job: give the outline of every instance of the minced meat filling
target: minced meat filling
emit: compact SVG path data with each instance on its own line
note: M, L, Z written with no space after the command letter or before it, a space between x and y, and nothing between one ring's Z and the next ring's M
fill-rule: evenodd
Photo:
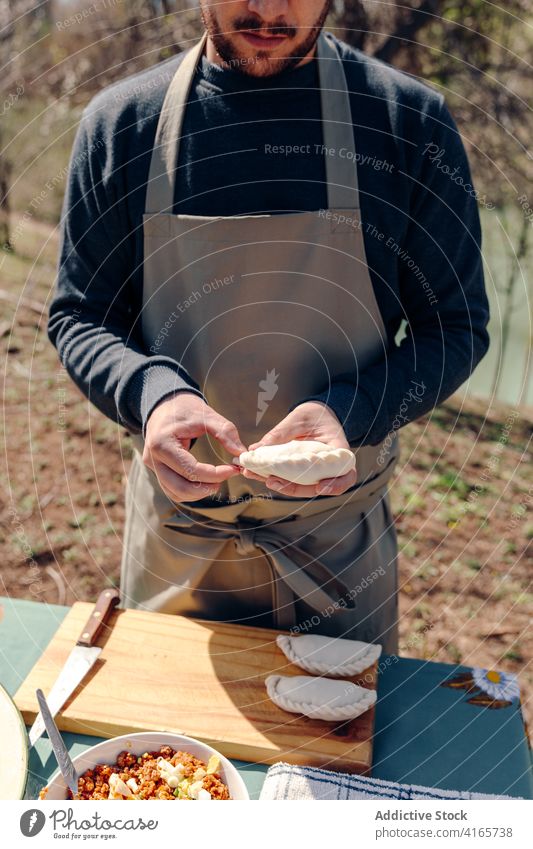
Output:
M175 800L230 800L229 788L223 782L218 771L220 764L218 757L213 756L207 764L189 753L175 750L169 746L162 746L158 751L146 752L140 756L135 755L128 751L120 752L115 765L101 764L85 771L78 779L78 794L74 796L68 791L68 799L91 800L117 799L134 800L158 799ZM40 792L40 798L44 799L46 795L46 787Z

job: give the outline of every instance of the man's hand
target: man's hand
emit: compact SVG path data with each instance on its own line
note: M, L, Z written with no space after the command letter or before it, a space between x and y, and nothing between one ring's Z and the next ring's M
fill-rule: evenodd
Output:
M150 414L146 428L143 461L157 476L160 486L168 497L177 502L198 500L215 493L222 482L239 473L238 469L230 464L214 465L199 463L189 451L193 439L205 434L213 436L234 457L247 449L241 441L236 426L213 410L196 394L182 390L174 396L159 403Z
M332 410L326 405L320 402L310 401L299 405L294 410L259 441L249 446L248 451L264 445L282 444L297 439L317 440L333 447L350 448L340 421ZM340 495L356 483L356 470L336 478L324 479L312 486L300 485L272 476L266 479L244 469L243 476L264 481L266 486L285 495L300 498L310 498L320 495Z

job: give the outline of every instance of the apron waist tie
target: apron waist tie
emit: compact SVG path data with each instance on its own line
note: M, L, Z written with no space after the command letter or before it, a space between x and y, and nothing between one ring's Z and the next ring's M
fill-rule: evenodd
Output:
M200 521L181 509L170 521L163 523L166 528L203 538L226 540L234 539L238 552L244 556L252 556L259 549L264 553L277 575L280 583L276 582L276 600L273 613L277 626L288 628L295 623L294 596L302 600L320 614L333 605L335 612L339 609L338 602L343 599L343 607L354 608L355 603L346 585L319 559L311 557L297 545L286 540L270 526L264 527L255 523L240 521L229 523L204 518Z

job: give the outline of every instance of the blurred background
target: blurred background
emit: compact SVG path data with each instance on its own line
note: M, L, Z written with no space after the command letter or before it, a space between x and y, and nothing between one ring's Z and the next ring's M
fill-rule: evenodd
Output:
M508 0L501 5L483 0L337 0L326 26L343 40L430 83L445 95L467 148L480 201L486 281L491 305L491 350L463 389L429 416L403 429L402 461L391 488L400 542L402 654L518 671L526 695L531 692L533 500L530 445L533 397L532 339L533 167L529 148L533 132L532 108L533 9L531 0ZM126 433L91 407L71 382L46 337L47 307L55 276L58 244L57 229L73 139L83 107L103 87L189 48L203 31L196 3L183 0L0 0L0 345L3 356L2 465L0 469L0 594L64 604L93 599L104 583L118 583L123 516L123 489L132 450Z

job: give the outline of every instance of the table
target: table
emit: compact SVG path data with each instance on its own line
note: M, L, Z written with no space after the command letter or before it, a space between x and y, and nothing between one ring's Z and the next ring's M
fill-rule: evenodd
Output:
M436 787L533 798L533 774L530 750L525 733L519 701L515 699L507 706L496 709L467 701L473 696L457 677L472 678L472 670L466 667L383 655L380 662L372 775L377 778ZM54 634L68 611L68 607L0 597L3 616L0 622L0 683L13 695ZM26 798L36 798L39 790L57 769L48 738L41 738L30 753L29 776ZM268 767L234 760L253 799L257 799ZM64 738L72 758L99 742L101 738L64 733ZM461 686L456 689L442 684L455 679Z

